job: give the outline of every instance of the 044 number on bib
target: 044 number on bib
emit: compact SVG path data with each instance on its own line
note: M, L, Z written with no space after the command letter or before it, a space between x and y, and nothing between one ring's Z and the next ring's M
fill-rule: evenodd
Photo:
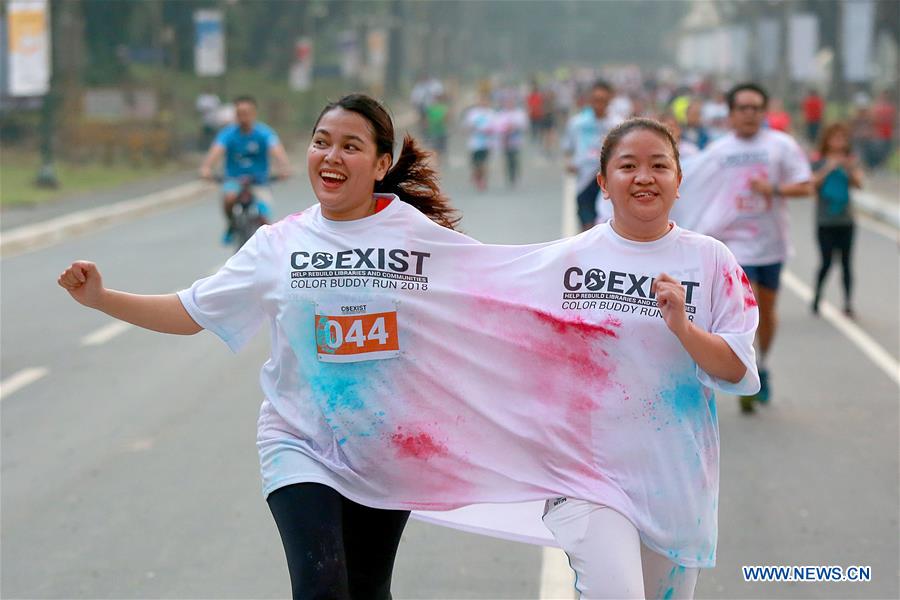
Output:
M315 333L318 359L323 362L353 362L384 359L396 357L400 354L396 307L390 307L394 310L383 310L384 307L375 307L370 304L342 305L326 308L317 305L315 317Z

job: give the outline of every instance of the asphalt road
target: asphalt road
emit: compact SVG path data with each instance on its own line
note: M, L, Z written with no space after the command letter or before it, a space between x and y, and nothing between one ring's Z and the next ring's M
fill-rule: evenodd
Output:
M224 262L229 252L218 244L221 227L216 197L2 261L0 371L4 389L1 406L2 597L6 598L284 598L290 593L279 537L259 490L255 433L260 394L256 377L268 350L264 333L236 358L210 333L181 339L114 325L107 317L77 305L54 283L59 272L74 259L97 260L108 286L136 292L163 293L186 287ZM797 254L788 267L798 285L785 287L779 302L781 325L771 359L773 403L752 417L739 415L735 398L719 397L722 452L718 567L702 572L696 596L723 598L895 598L900 596L898 500L898 294L900 283L896 233L857 229L857 320L849 326L853 340L826 317L813 318L802 295L816 265L810 203L800 200L792 207ZM395 598L517 598L572 597L547 582L561 573L542 549L411 522L402 541L395 573ZM476 193L467 182L464 154L458 149L445 166L444 187L464 214L463 230L485 242L520 243L554 239L562 233L562 179L558 165L530 153L524 160L523 179L515 190L505 186L496 160L488 193ZM744 583L741 565L870 565L871 583ZM298 211L313 202L306 179L301 176L275 186L276 214ZM831 276L828 300L840 307L837 270ZM872 359L894 367L893 378ZM10 393L13 380L26 383Z

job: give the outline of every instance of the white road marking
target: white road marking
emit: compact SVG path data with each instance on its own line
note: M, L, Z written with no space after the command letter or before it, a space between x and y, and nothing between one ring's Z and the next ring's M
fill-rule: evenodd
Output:
M900 244L900 231L869 216L862 213L857 213L857 223L864 228L895 242Z
M900 364L862 329L833 306L823 301L820 305L820 315L858 347L872 362L888 375L895 384L900 385ZM805 303L811 303L813 296L813 291L791 272L783 271L783 280L788 288Z
M543 547L540 592L539 598L543 600L570 600L576 597L574 572L570 568L567 555L559 548Z
M0 383L0 400L1 400L32 383L44 377L49 373L49 369L42 367L36 367L34 368L26 368L16 373Z
M81 346L97 346L105 343L133 327L131 324L121 321L115 321L106 325L83 337L81 340Z
M579 232L579 228L577 218L577 209L575 183L575 178L571 175L565 175L563 179L563 190L562 213L562 237L569 237L575 235Z
M4 232L0 236L0 252L5 258L28 251L49 246L78 234L96 230L100 227L120 223L167 209L183 205L190 200L202 198L203 194L213 189L208 183L195 181L136 198L69 214L42 222L24 226Z
M133 328L135 326L126 322L120 321L115 321L106 325L83 337L81 340L81 346L97 346L103 344ZM214 267L207 270L207 276L213 275L221 268L222 264L218 264ZM176 293L177 291L170 293Z

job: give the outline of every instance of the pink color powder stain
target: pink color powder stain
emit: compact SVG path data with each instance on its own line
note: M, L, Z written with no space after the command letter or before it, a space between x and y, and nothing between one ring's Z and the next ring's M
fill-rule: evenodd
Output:
M434 440L428 433L422 432L415 434L402 433L402 427L397 427L398 431L391 435L391 442L400 457L415 458L427 461L435 456L447 455L448 451L446 446Z
M565 320L546 312L538 310L532 310L531 313L540 321L551 326L556 333L561 334L565 334L573 332L587 335L594 334L599 334L607 337L618 338L618 335L614 328L621 327L621 321L612 317L609 317L599 324L591 323L586 322L580 319L576 320Z
M744 298L744 302L745 308L751 308L757 306L757 302L754 297L751 284L745 273L741 270L741 282L745 293Z
M727 270L729 269L723 267L723 270L722 274L725 280L725 291L727 296L732 296L734 288L734 284L731 273Z

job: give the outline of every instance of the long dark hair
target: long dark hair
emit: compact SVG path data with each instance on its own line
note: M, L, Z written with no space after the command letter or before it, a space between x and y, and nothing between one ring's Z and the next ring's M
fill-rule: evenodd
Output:
M461 218L450 205L449 198L440 191L437 174L428 162L430 153L420 148L415 140L408 134L404 136L403 143L397 159L393 161L395 134L392 119L383 105L372 97L364 94L349 94L325 106L316 121L313 131L326 113L337 108L356 113L363 117L370 125L375 143L377 156L389 155L393 164L383 179L375 182L374 192L396 194L402 201L411 205L438 224L453 230Z
M850 155L853 152L850 144L851 132L850 126L843 122L834 122L824 128L818 140L818 149L822 159L829 153L831 138L837 133L842 133L847 137L848 143L846 154Z
M760 95L763 100L763 110L768 106L769 98L768 94L762 86L752 82L744 82L734 85L726 94L726 102L730 113L734 111L736 98L737 94L742 91L751 91Z

